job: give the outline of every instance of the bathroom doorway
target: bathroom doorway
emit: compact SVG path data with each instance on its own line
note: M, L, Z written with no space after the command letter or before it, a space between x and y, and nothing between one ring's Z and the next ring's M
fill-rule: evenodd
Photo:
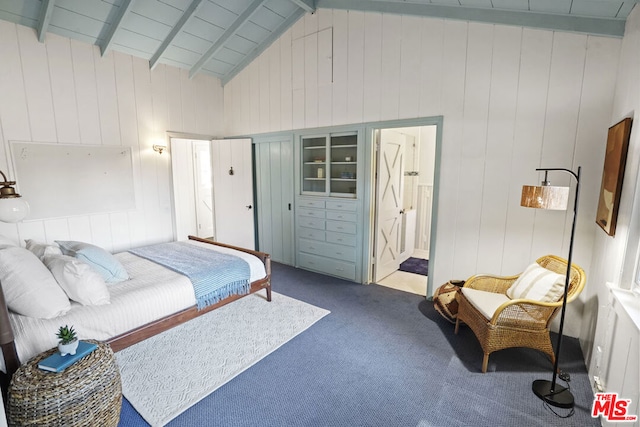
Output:
M375 166L376 170L374 208L375 215L374 226L374 251L373 274L374 282L381 285L426 296L430 247L433 195L436 149L436 125L382 129L375 131L374 139L376 145Z

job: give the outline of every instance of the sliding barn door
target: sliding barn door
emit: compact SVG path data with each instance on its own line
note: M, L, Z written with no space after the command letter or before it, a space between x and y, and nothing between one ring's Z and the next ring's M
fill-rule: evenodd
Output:
M251 139L212 140L212 159L215 227L216 233L215 240L219 242L251 249L255 249L254 203L253 186L253 173Z

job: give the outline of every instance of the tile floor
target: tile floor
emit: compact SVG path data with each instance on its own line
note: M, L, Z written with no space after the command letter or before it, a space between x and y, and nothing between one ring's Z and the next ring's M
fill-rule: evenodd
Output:
M401 271L397 271L378 282L378 284L384 286L407 292L415 293L419 295L426 296L427 284L427 276L420 275Z
M419 275L401 271L397 271L378 282L378 284L384 286L403 291L414 293L419 295L426 296L427 284L427 276ZM417 258L429 259L429 251L418 249L416 248L410 256Z

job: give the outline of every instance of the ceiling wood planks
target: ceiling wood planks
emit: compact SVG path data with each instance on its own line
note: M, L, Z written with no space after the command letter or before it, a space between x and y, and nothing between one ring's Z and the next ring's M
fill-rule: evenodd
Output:
M417 0L124 0L0 0L0 19L33 28L39 41L44 42L47 32L99 46L103 56L111 49L148 60L151 70L161 63L189 70L190 78L199 73L213 75L221 79L223 86L254 60L306 13L314 13L318 8L372 12L472 22L479 22L591 34L610 37L623 37L627 16L640 0Z

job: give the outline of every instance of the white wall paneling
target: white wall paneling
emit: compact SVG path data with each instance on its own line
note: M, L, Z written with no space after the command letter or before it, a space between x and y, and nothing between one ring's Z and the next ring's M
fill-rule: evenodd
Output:
M419 117L443 116L443 135L438 194L437 225L432 281L436 285L452 278L463 279L478 272L514 274L523 270L529 263L548 252L567 257L570 212L539 212L519 207L521 185L538 182L542 178L535 167L575 167L584 161L592 167L583 169L585 182L597 182L602 171L592 168L593 144L606 141L607 127L601 121L608 118L614 90L620 39L497 25L378 13L320 9L322 19L306 16L279 39L281 109L292 99L292 122L287 124L283 114L278 123L255 126L268 111L259 110L251 123L234 116L236 109L227 110L225 121L231 136L306 128L316 126L351 124ZM319 43L303 43L305 35L331 27L333 39L333 80L326 90L319 87L322 80ZM261 72L254 62L225 86L225 95L244 96L249 75ZM579 223L590 224L596 194L586 190L582 195ZM579 227L576 244L593 241L594 227ZM576 251L575 261L589 272L590 254ZM331 112L322 110L329 102L321 96L331 90ZM555 182L569 184L568 177L557 176ZM259 93L260 87L251 87L250 94ZM242 98L224 101L242 104ZM278 57L266 51L272 62ZM319 71L308 70L315 63ZM567 326L573 335L578 329Z
M9 141L52 142L66 144L110 145L131 147L136 204L134 209L95 215L76 215L53 219L27 220L19 224L2 224L0 232L19 241L30 238L46 241L62 238L88 241L101 245L110 250L121 250L148 243L169 240L173 238L170 181L170 152L160 155L151 149L152 144L160 142L166 144L166 130L220 136L223 132L223 103L222 88L218 79L202 74L190 81L188 72L161 65L151 72L147 61L119 53L111 53L101 58L98 47L54 35L39 44L35 30L3 21L0 25L0 87L0 138L4 148L0 153L0 170L15 178L14 169L9 158ZM28 201L30 195L22 193Z
M484 163L484 181L482 187L483 198L481 204L479 242L479 247L486 248L478 254L477 264L491 271L503 271L503 258L494 256L510 250L505 248L506 220L510 211L520 209L518 199L510 198L510 187L520 188L519 182L506 180L502 177L511 175L514 144L515 121L518 97L518 77L520 70L520 62L522 38L522 29L515 27L496 27L493 36L495 45L492 53L490 91L488 106L486 153L486 159ZM518 265L511 270L517 273Z
M616 348L615 341L634 339L637 344L637 332L628 327L610 328L609 319L617 316L611 300L611 293L608 284L614 288L631 289L639 243L640 215L638 211L640 193L638 166L640 162L640 134L638 129L640 104L640 39L640 9L635 8L627 19L625 35L621 45L617 44L613 46L606 43L589 44L589 48L610 56L619 54L620 61L617 75L615 81L616 87L611 116L605 117L608 127L627 117L632 117L634 121L630 139L615 236L610 237L596 227L596 231L593 237L591 274L590 281L593 285L585 289L585 305L584 310L594 314L587 323L583 321L581 335L584 341L583 346L590 375L596 375L603 373L604 365L598 367L598 360L604 361L619 359L620 347ZM612 365L613 375L627 375L630 380L635 380L637 393L637 346L635 354L630 354L629 361L636 362L634 370L627 371ZM593 161L598 173L592 182L599 182L603 165L605 138L599 142L596 148L598 155ZM602 64L597 64L588 57L585 73L585 80L592 78ZM586 134L590 128L581 129L579 120L579 134ZM589 98L597 96L594 88L589 93ZM634 399L633 395L625 395L621 398ZM637 295L633 300L637 312ZM607 391L624 392L607 387Z
M383 29L382 22L382 14L378 13L365 13L365 45L364 68L363 85L368 88L379 87L382 85L382 34ZM363 119L366 121L379 121L381 116L381 95L379 90L365 90L363 97Z

